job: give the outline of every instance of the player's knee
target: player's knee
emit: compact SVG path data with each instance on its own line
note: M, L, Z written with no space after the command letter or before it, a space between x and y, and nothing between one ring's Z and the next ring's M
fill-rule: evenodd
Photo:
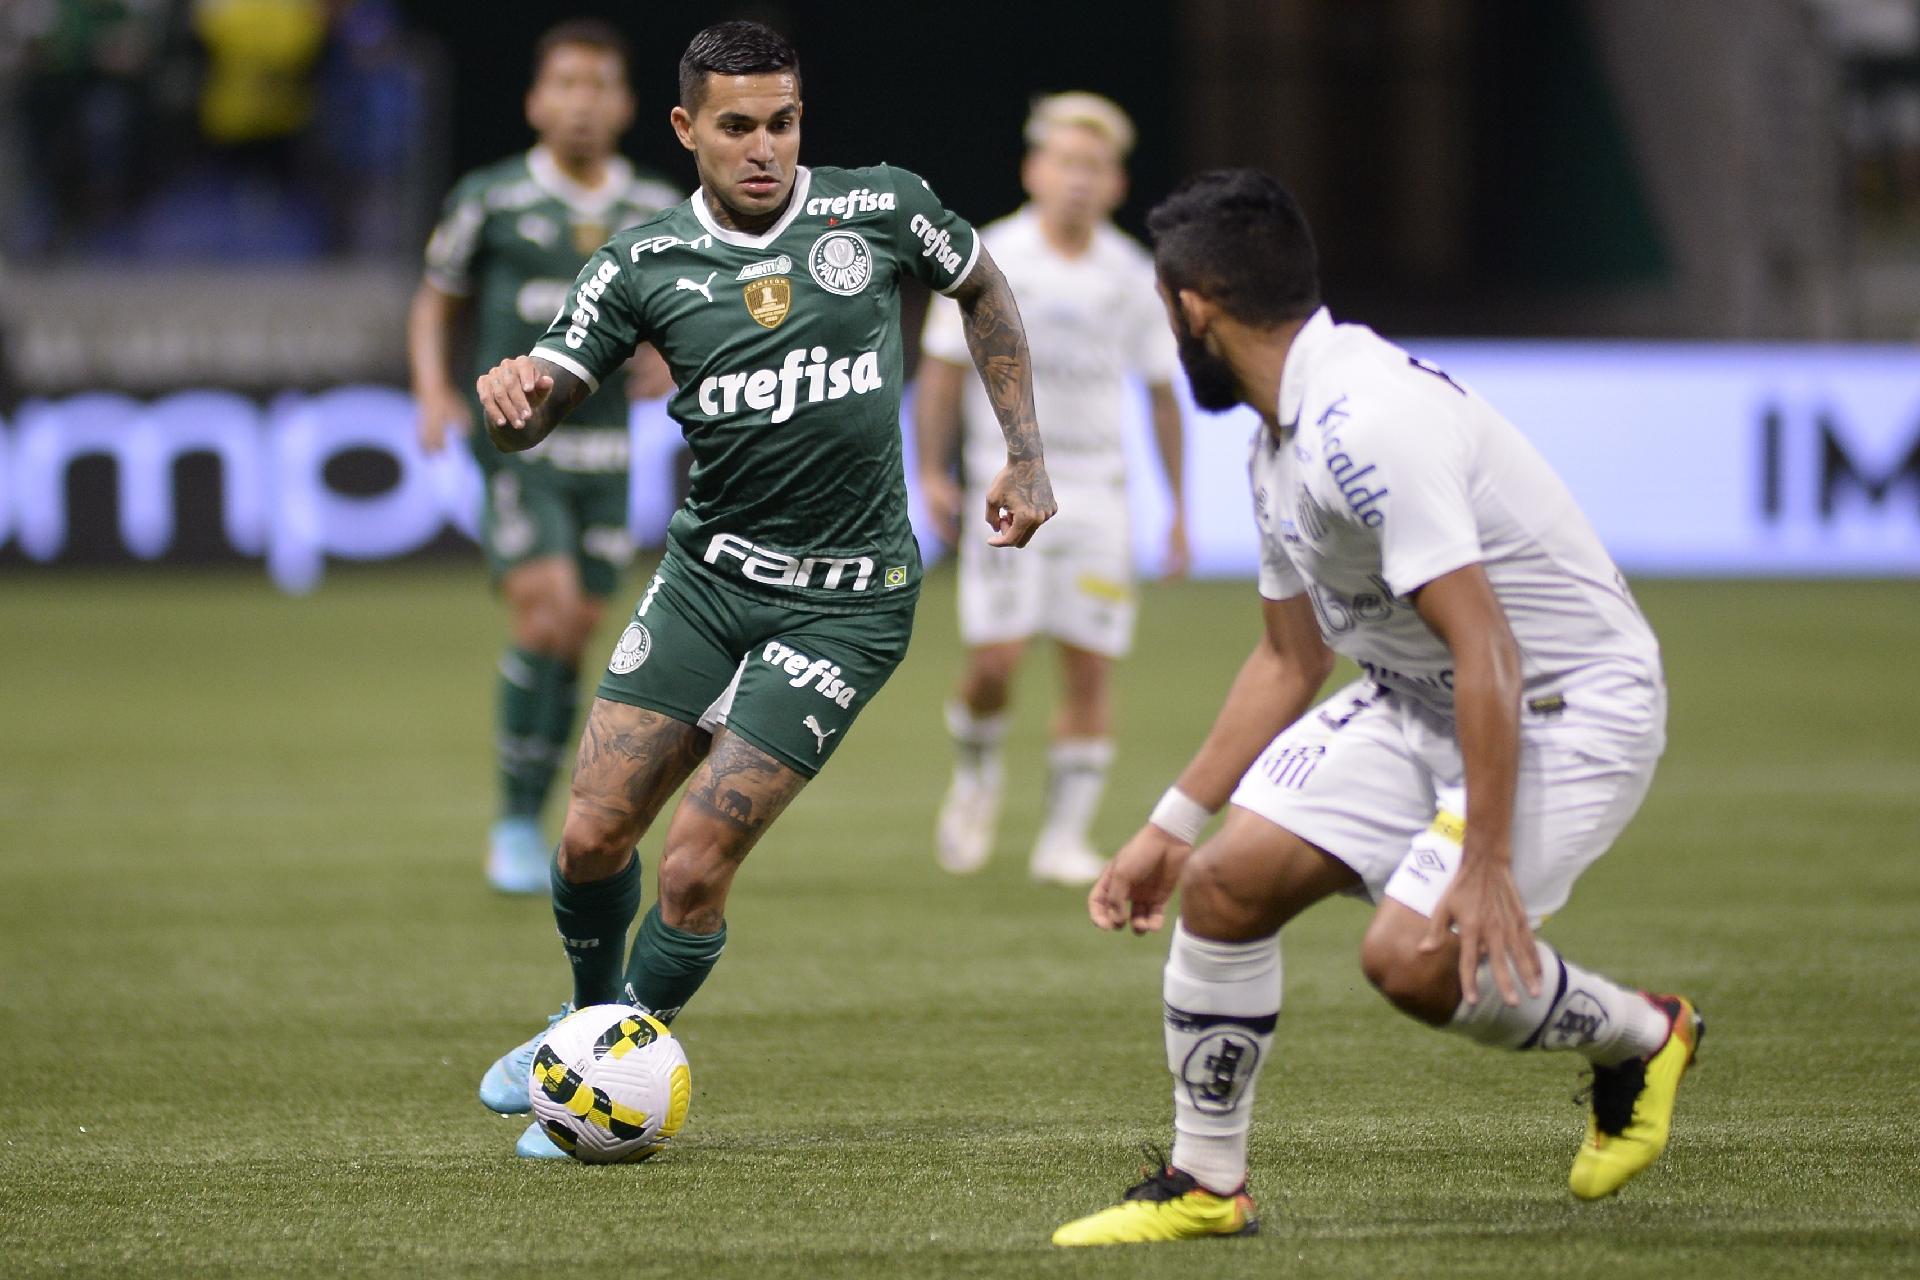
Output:
M1007 701L1012 680L1019 664L1020 650L1017 646L997 646L975 649L969 659L965 681L966 701L977 708L985 706L999 707Z
M734 861L720 848L705 840L672 843L663 853L658 878L660 903L664 917L671 923L690 914L722 905L735 867Z
M1204 937L1228 940L1237 940L1264 935L1265 911L1236 888L1236 878L1232 873L1232 853L1218 840L1200 845L1183 866L1180 879L1181 918L1190 930Z
M614 828L570 812L556 851L556 860L562 877L572 883L584 883L608 878L620 872L633 852L633 842L626 834Z
M1370 983L1393 1005L1412 1016L1437 1025L1448 1020L1458 1002L1446 989L1451 958L1443 954L1423 954L1419 948L1421 934L1396 925L1377 913L1363 940L1361 950L1361 968Z
M574 628L559 609L545 600L523 604L514 610L511 627L515 645L531 652L556 657L567 658L575 655L580 641L574 637Z

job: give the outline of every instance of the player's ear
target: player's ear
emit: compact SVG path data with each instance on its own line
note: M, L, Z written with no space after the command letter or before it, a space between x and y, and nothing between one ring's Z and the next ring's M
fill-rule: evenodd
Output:
M693 118L683 106L677 105L670 110L670 123L682 147L690 152L696 150L692 132L693 126Z
M1196 337L1203 337L1220 314L1220 309L1217 304L1191 289L1179 289L1174 296L1174 302L1187 329Z

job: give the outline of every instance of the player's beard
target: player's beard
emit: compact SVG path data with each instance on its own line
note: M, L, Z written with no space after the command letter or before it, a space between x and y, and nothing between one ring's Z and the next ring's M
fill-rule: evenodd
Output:
M1241 395L1237 379L1229 363L1222 357L1208 350L1202 339L1189 328L1184 315L1176 312L1175 332L1178 354L1196 406L1211 412L1223 412L1241 404Z

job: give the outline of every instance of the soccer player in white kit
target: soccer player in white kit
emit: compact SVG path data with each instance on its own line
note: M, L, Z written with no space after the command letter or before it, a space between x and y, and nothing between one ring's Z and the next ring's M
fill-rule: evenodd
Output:
M1364 974L1396 1008L1430 1025L1499 1049L1572 1051L1592 1064L1591 1116L1569 1183L1582 1200L1612 1195L1664 1150L1678 1086L1704 1026L1688 999L1636 992L1562 958L1531 931L1566 902L1576 877L1608 848L1641 803L1664 743L1665 694L1656 641L1617 571L1561 481L1521 434L1480 397L1361 326L1336 323L1319 303L1315 250L1300 210L1276 180L1252 170L1224 170L1189 180L1151 214L1158 279L1197 405L1214 410L1245 403L1260 413L1249 469L1261 539L1264 630L1201 748L1089 895L1090 916L1102 928L1158 929L1175 886L1182 898L1164 976L1164 1038L1174 1083L1175 1133L1170 1159L1111 1208L1059 1228L1059 1245L1117 1244L1252 1232L1257 1224L1247 1186L1247 1136L1257 1076L1272 1052L1281 998L1280 930L1301 911L1333 893L1358 893L1377 904L1359 952ZM1356 660L1364 676L1308 710L1338 651ZM1222 830L1195 850L1202 824L1231 799Z
M1104 865L1087 837L1113 756L1109 687L1112 663L1131 648L1135 609L1121 426L1132 375L1148 387L1154 437L1174 500L1165 567L1170 576L1185 572L1187 549L1181 494L1181 414L1171 385L1177 360L1154 290L1152 263L1145 250L1108 221L1125 194L1125 163L1134 127L1117 104L1091 93L1062 93L1037 100L1028 122L1022 179L1031 203L982 229L982 239L1006 274L1020 305L1032 355L1036 406L1048 429L1048 461L1061 512L1019 557L989 545L959 513L980 507L997 465L989 437L997 428L952 302L935 298L926 323L915 413L923 495L950 542L959 537L959 614L968 660L945 716L956 747L955 770L935 827L939 864L956 874L978 871L991 854L1004 780L1001 756L1011 681L1032 637L1051 636L1060 656L1063 693L1053 717L1046 813L1028 863L1036 880L1090 884ZM948 470L964 417L963 492Z

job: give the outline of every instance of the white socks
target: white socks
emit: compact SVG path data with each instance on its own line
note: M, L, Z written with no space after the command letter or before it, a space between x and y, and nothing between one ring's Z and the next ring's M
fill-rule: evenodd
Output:
M1543 985L1539 997L1528 996L1522 986L1518 1006L1505 1006L1485 961L1478 972L1479 998L1475 1005L1462 1001L1447 1029L1496 1048L1574 1051L1603 1066L1656 1053L1669 1034L1669 1018L1646 997L1565 961L1549 946L1535 940Z
M1050 747L1048 757L1050 772L1046 812L1036 846L1044 850L1058 844L1085 846L1089 841L1089 833L1103 793L1108 770L1116 752L1109 738L1058 739Z
M1183 924L1176 924L1164 974L1165 1034L1168 1067L1174 1077L1175 1135L1170 1162L1210 1191L1224 1195L1238 1191L1246 1181L1248 1135L1257 1074L1270 1049L1281 1000L1281 966L1277 936L1244 943L1209 941L1188 933Z
M962 702L952 699L945 706L946 725L956 745L956 777L972 786L998 787L1001 775L1000 747L1008 726L1008 716L1004 713L978 717Z

